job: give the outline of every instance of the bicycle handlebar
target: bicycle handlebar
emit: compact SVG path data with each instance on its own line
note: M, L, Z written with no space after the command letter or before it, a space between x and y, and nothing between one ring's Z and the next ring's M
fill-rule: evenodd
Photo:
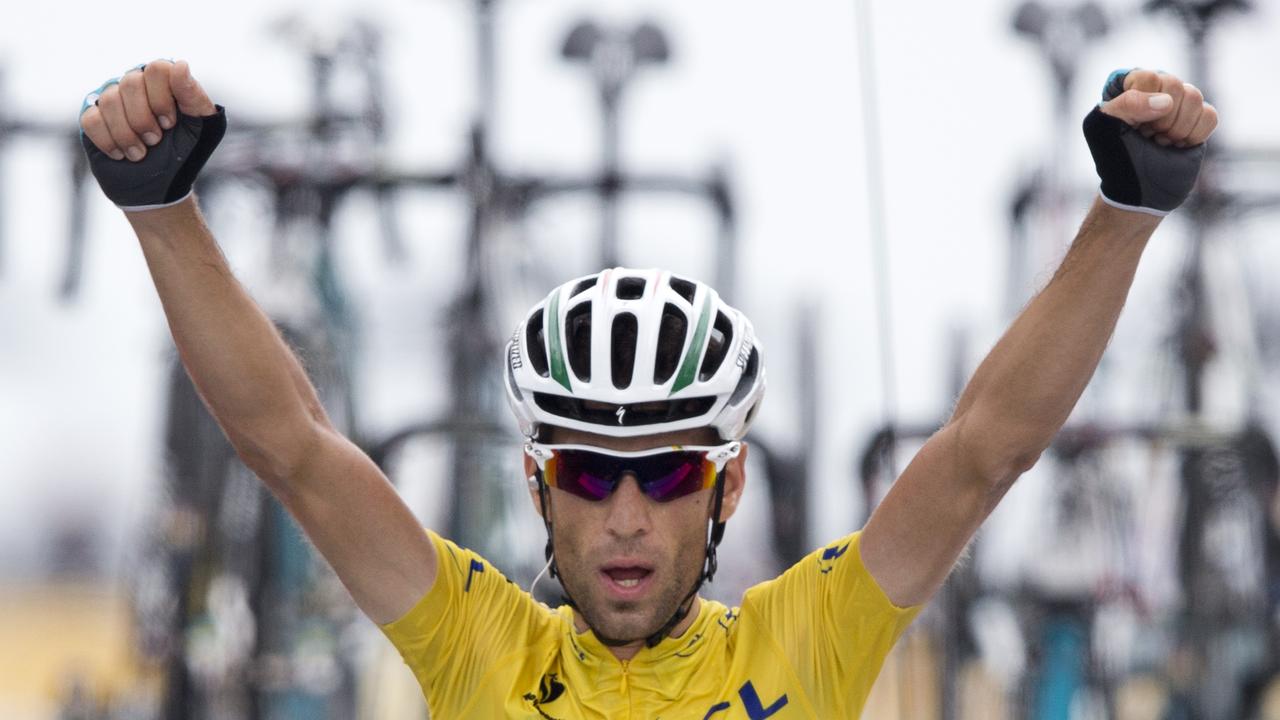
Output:
M1270 435L1256 425L1247 425L1237 430L1227 430L1192 421L1183 422L1122 424L1086 423L1065 426L1055 437L1049 450L1059 457L1069 459L1089 451L1099 449L1117 441L1132 440L1168 443L1178 449L1202 449L1235 445L1261 438L1273 446ZM874 484L884 468L886 454L893 451L900 440L928 440L942 425L904 425L886 424L875 431L857 459L858 474L869 517L871 500L875 497Z
M451 436L463 435L489 441L512 443L518 439L509 426L483 421L466 421L448 417L441 419L431 420L415 423L403 428L376 442L360 443L370 457L385 473L388 461L405 443L417 437L446 435Z

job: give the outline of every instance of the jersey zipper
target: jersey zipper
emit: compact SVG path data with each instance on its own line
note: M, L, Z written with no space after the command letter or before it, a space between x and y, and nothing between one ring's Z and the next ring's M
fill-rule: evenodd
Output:
M628 720L632 715L632 703L629 688L629 660L620 660L621 670L620 691L626 701Z

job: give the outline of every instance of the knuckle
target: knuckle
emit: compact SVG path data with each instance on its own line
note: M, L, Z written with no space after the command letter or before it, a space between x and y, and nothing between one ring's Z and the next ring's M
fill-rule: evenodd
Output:
M130 71L119 79L118 86L121 92L128 93L132 93L145 87L142 72Z
M152 63L148 63L143 73L147 82L154 84L167 84L170 73L170 68L169 64L161 61L157 61Z
M112 108L120 103L120 92L118 84L113 84L102 91L99 95L97 102L98 107L103 108Z
M1131 80L1128 86L1144 91L1152 91L1160 86L1160 79L1154 71L1146 70L1135 70L1128 73Z
M89 106L80 117L80 127L87 133L95 132L104 126L104 121L101 115L99 108L95 106Z

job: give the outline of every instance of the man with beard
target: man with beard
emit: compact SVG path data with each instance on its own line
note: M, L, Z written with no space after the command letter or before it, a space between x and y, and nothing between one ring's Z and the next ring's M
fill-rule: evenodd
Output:
M569 602L554 610L538 603L475 554L421 528L377 467L331 425L297 359L231 274L190 193L193 180L222 137L226 119L183 64L157 60L104 85L88 97L80 118L91 165L105 193L124 210L138 237L182 359L203 398L242 458L285 505L337 572L362 610L385 631L420 680L434 718L856 718L886 655L922 605L936 592L973 534L1018 476L1034 464L1068 415L1099 362L1150 234L1190 193L1218 115L1197 89L1168 74L1139 70L1113 73L1083 127L1102 182L1101 191L1052 282L1032 300L976 371L947 422L913 459L864 528L820 548L775 579L752 588L735 609L698 597L698 589L715 571L717 546L745 488L746 431L760 405L765 381L763 355L748 320L704 284L660 270L611 269L560 285L526 315L506 346L505 389L522 431L531 498L546 525L548 570L560 577ZM1003 111L984 102L982 111L998 118Z

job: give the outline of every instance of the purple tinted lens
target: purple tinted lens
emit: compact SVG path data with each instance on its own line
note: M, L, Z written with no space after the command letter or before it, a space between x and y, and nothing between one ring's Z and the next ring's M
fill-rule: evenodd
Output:
M611 494L624 474L631 471L638 478L643 492L654 501L667 501L688 495L704 488L703 453L697 451L673 452L635 458L622 458L581 450L564 450L557 453L554 486L583 498L595 501L602 500Z
M645 493L654 500L661 501L670 500L688 495L702 488L702 475L699 471L702 464L701 457L682 458L679 463L665 469L654 468L655 474L645 476L652 479L646 479L642 484ZM680 453L686 456L690 453Z
M602 500L612 493L617 484L607 477L601 477L587 470L582 470L574 475L569 487L565 488L582 497L593 500Z
M556 453L556 469L554 486L588 500L598 501L606 498L616 486L616 478L621 475L617 459L597 453L580 450L563 450Z

